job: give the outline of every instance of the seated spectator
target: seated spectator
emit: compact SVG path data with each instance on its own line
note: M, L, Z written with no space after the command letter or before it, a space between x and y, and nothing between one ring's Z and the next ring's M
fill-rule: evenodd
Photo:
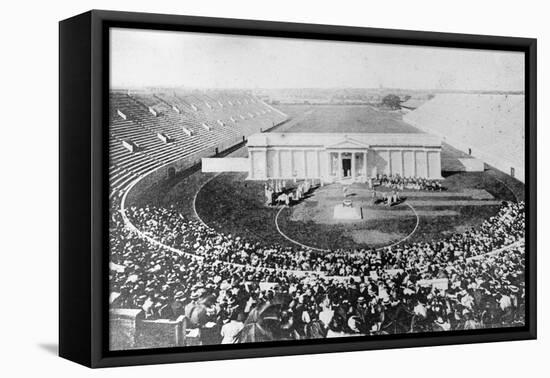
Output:
M187 317L188 328L200 329L200 341L204 344L229 343L256 340L257 330L267 324L269 329L258 337L262 340L274 340L348 336L352 335L473 329L519 325L525 323L525 263L524 246L518 243L524 239L525 221L525 203L504 202L496 215L487 219L478 227L437 240L399 245L382 250L366 249L351 251L342 249L321 253L305 249L255 243L240 237L221 233L192 219L188 219L173 208L147 207L126 209L126 216L141 233L128 229L119 212L114 211L110 224L111 265L109 275L111 295L110 308L142 308L147 319ZM445 290L429 282L436 279L448 281ZM152 243L142 235L158 240L170 249Z
M240 331L243 329L244 325L240 318L239 313L236 309L230 313L228 321L222 326L220 333L222 337L222 344L229 344L236 343L238 339L237 337Z

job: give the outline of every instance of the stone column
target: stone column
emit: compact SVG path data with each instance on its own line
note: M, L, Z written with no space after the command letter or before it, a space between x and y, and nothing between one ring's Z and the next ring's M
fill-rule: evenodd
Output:
M418 172L416 168L416 150L413 150L412 154L413 156L413 173L414 177L418 177Z
M332 153L329 151L327 151L327 159L328 163L327 168L327 176L332 176Z
M277 148L277 150L275 150L275 158L274 165L275 163L274 175L276 178L280 178L281 176L281 169L280 156L280 152Z
M317 178L321 179L321 173L320 160L321 162L320 155L321 151L319 150L317 150L316 153L316 160L317 168L316 166L317 172Z
M435 161L436 166L434 168L437 178L441 178L441 152L439 151L436 152L437 158Z
M402 149L401 152L401 176L404 177L405 177L405 157Z
M342 172L343 168L342 161L342 152L338 152L338 163L337 161L338 170L337 175L339 179L342 179Z
M363 166L364 180L367 180L368 178L368 173L367 158L368 152L366 151L367 152L363 152Z
M351 175L352 181L355 181L356 175L356 165L355 156L355 152L352 152L351 155Z
M254 151L249 151L249 178L254 178Z
M430 177L429 162L429 157L428 152L429 151L425 150L425 156L426 172L426 178L428 178Z

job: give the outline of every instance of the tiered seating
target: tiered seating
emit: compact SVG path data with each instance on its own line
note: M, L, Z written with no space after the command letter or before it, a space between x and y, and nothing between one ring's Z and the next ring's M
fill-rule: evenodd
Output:
M509 167L516 167L516 177L523 182L524 176L523 168L524 156L524 136L525 104L524 95L488 94L456 94L439 94L416 109L403 117L405 121L427 131L443 136L451 144L458 148L470 148L474 151L473 155L498 168L509 173Z
M110 92L110 158L109 177L111 189L110 199L116 200L130 183L150 171L185 158L191 158L206 150L224 149L241 141L251 134L268 129L286 120L286 116L259 100L248 94L213 91L205 92L181 92ZM122 145L123 140L137 145L138 149L132 152ZM156 134L161 133L170 138L170 143L163 142Z

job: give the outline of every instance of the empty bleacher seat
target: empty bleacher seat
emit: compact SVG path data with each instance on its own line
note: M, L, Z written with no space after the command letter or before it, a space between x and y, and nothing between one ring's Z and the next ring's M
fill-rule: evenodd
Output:
M193 134L193 131L185 127L182 127L183 132L187 135L190 136L194 135Z
M157 137L164 143L170 143L172 140L169 136L164 133L159 132L158 134L157 132Z
M139 147L137 144L130 140L123 140L122 143L123 147L125 147L128 151L132 152L136 152L139 148Z

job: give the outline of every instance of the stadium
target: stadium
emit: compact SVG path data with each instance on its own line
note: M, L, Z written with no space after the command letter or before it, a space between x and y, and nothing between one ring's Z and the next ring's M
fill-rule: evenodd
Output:
M347 101L280 101L253 90L192 90L177 88L159 88L143 90L122 89L110 91L109 107L110 293L111 350L376 335L523 326L524 322L525 223L523 94L443 93L400 100L402 107L385 106L382 95L352 104Z

